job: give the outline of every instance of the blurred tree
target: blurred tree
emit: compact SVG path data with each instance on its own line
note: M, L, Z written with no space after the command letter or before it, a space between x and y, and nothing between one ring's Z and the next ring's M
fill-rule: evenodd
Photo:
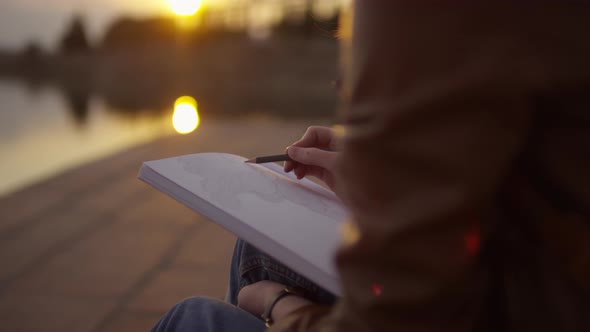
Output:
M314 31L314 23L315 25L313 14L313 0L306 0L305 3L305 13L303 27L304 35L308 38L312 37L312 35Z
M19 56L18 65L16 66L17 70L22 76L27 84L27 86L32 93L37 93L48 74L48 69L44 57L44 52L38 41L29 41L21 51Z
M71 116L75 124L79 127L84 127L87 123L89 114L90 92L83 89L69 89L66 87L62 87L62 91L66 100Z
M156 18L137 20L126 18L121 18L113 23L107 30L101 44L101 49L139 49L160 47L174 45L177 35L177 28L174 19L170 18Z
M44 54L44 52L39 42L35 41L29 41L22 50L22 54L26 59L35 61L40 59Z
M290 6L286 6L287 13L286 17L277 25L274 27L274 31L280 35L301 35L310 38L318 36L329 37L331 38L337 35L339 17L339 13L337 10L331 18L322 18L314 16L314 3L322 0L301 0L296 3L296 6L291 3Z
M85 25L83 19L82 15L75 15L60 42L59 49L61 53L65 54L80 53L84 53L90 51L90 45L87 36Z

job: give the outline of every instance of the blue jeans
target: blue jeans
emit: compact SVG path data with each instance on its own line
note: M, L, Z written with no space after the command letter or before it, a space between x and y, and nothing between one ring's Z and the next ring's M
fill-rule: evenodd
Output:
M336 297L307 279L301 276L242 240L238 240L235 246L230 269L230 277L228 291L226 295L226 302L206 297L195 297L184 300L176 305L157 323L152 332L172 331L179 332L233 332L237 331L244 332L260 332L266 330L263 321L259 318L237 307L237 297L241 288L250 284L263 280L271 280L288 286L300 288L307 298L318 303L330 305L336 301Z

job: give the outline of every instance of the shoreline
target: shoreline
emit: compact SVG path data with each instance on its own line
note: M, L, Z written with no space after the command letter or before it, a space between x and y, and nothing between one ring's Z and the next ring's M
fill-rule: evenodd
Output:
M215 110L215 114L236 115L243 109L279 110L285 115L330 115L338 94L330 83L338 78L337 57L338 45L335 40L324 38L291 38L283 40L279 39L263 43L258 43L245 39L212 41L193 48L156 48L145 50L125 50L84 54L43 56L38 59L15 55L0 55L0 79L22 81L33 90L52 85L60 90L75 113L83 114L91 97L102 99L110 108L129 114L149 110L158 113L167 108L180 95L192 95L204 109Z
M202 130L201 126L196 131L188 135L184 135L176 133L172 130L162 135L158 135L147 140L131 143L130 145L118 148L105 154L101 154L87 158L79 162L75 162L60 169L38 175L33 177L29 180L24 180L20 186L4 191L0 192L0 201L7 199L14 195L21 195L25 192L31 191L35 191L35 187L44 185L47 183L62 181L60 179L68 177L70 173L78 173L82 172L84 168L92 168L96 165L109 163L110 160L120 159L127 155L134 155L148 152L154 148L152 146L164 144L168 141L178 141L180 145L187 144L182 142L189 141ZM267 124L270 126L277 126L284 127L297 126L307 122L310 125L331 123L329 119L325 117L313 117L293 119L287 119L277 116L262 113L248 115L238 118L234 118L208 119L209 122L201 125L207 126L213 126L217 128L225 126L246 126L254 124ZM163 154L167 157L175 156L168 154ZM196 153L205 151L193 151Z

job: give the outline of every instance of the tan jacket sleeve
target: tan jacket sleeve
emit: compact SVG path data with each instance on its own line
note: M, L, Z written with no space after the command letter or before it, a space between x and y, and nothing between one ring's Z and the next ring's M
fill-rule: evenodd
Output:
M483 218L526 138L530 113L522 89L531 78L521 49L527 38L520 32L521 13L509 3L486 5L482 2L394 1L357 1L355 7L351 60L344 81L343 119L347 128L339 170L339 183L360 235L356 242L343 246L337 257L344 292L342 299L330 313L312 307L299 311L270 331L472 331L482 320L488 286L486 266L480 253L491 225Z

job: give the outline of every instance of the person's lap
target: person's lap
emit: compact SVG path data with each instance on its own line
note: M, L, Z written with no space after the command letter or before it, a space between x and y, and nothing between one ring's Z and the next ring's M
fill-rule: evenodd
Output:
M195 297L184 300L172 308L153 328L153 332L171 331L180 332L190 331L225 332L241 331L248 332L264 331L265 327L261 319L237 307L237 296L241 288L253 283L264 280L271 280L292 287L296 287L305 293L306 297L318 303L325 304L334 304L336 297L260 251L242 240L238 240L235 246L230 269L230 280L225 302L207 297Z

